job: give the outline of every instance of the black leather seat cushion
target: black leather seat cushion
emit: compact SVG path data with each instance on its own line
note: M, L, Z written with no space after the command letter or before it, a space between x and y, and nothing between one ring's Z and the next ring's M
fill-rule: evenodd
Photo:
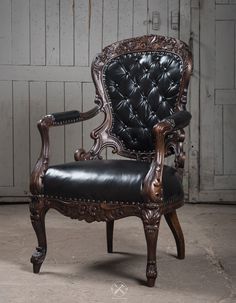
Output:
M93 160L89 161L81 161L58 165L49 167L43 179L44 185L44 195L67 199L80 199L102 201L141 202L145 202L141 194L142 183L149 169L150 164L146 162L127 160ZM183 191L181 182L177 172L173 167L164 166L163 178L164 202L169 203L183 199Z

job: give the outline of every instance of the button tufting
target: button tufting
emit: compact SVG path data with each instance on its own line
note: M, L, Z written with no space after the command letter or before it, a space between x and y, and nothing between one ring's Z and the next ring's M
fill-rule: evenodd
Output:
M113 109L111 133L121 141L125 149L134 153L154 150L151 130L154 124L161 120L163 113L167 115L173 112L178 98L179 90L169 89L174 86L179 87L180 81L173 81L172 74L177 79L181 79L182 73L182 63L178 56L175 57L166 51L156 51L158 52L138 53L130 53L127 55L121 55L108 62L104 70L104 81L110 103L109 104ZM169 61L172 61L171 70L169 68ZM154 78L149 77L151 70ZM169 77L163 77L168 72ZM172 100L167 105L166 100Z

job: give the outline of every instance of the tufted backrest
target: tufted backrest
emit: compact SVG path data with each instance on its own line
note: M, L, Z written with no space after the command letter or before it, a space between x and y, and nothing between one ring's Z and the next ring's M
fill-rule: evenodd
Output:
M139 154L148 154L153 153L154 148L154 144L152 128L157 123L163 119L171 115L178 110L184 110L185 106L188 81L186 74L186 66L191 65L189 60L190 54L186 45L181 41L171 38L151 35L130 39L115 43L104 49L102 53L96 58L93 64L93 78L96 86L98 102L104 107L106 115L104 125L101 129L107 134L99 138L105 138L114 145L117 152L123 155L131 156Z
M130 53L119 56L110 61L106 66L104 70L104 78L105 86L112 110L112 115L113 123L111 132L121 140L127 149L144 152L151 152L154 148L152 133L152 129L154 125L163 119L174 113L177 102L180 89L180 82L183 72L183 64L182 60L178 55L167 52L141 52L137 53Z

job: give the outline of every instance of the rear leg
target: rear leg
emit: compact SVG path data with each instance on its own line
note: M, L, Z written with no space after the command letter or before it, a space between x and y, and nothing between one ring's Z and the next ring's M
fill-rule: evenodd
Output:
M177 248L177 257L180 259L184 259L185 257L185 243L183 234L178 218L176 211L172 211L172 212L165 214L165 219L171 230L175 239L176 244Z
M112 253L113 251L113 236L114 224L114 220L112 221L106 222L106 228L107 244L107 251L108 253Z

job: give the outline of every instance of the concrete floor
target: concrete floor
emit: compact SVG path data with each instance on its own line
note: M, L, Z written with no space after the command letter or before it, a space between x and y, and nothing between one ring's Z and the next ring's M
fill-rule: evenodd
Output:
M36 244L35 235L30 223L28 205L0 205L0 303L15 302L19 303L54 302L58 303L83 302L142 302L169 303L215 302L223 303L236 302L236 207L232 206L186 205L178 211L179 216L186 239L186 260L179 260L174 257L176 250L172 235L166 223L162 219L158 245L158 262L159 276L154 288L144 287L146 259L146 248L142 224L138 218L129 218L121 220L115 222L114 245L115 254L106 254L105 224L80 222L65 217L52 210L47 215L48 254L39 275L33 274L29 259ZM122 282L123 292L119 291Z

